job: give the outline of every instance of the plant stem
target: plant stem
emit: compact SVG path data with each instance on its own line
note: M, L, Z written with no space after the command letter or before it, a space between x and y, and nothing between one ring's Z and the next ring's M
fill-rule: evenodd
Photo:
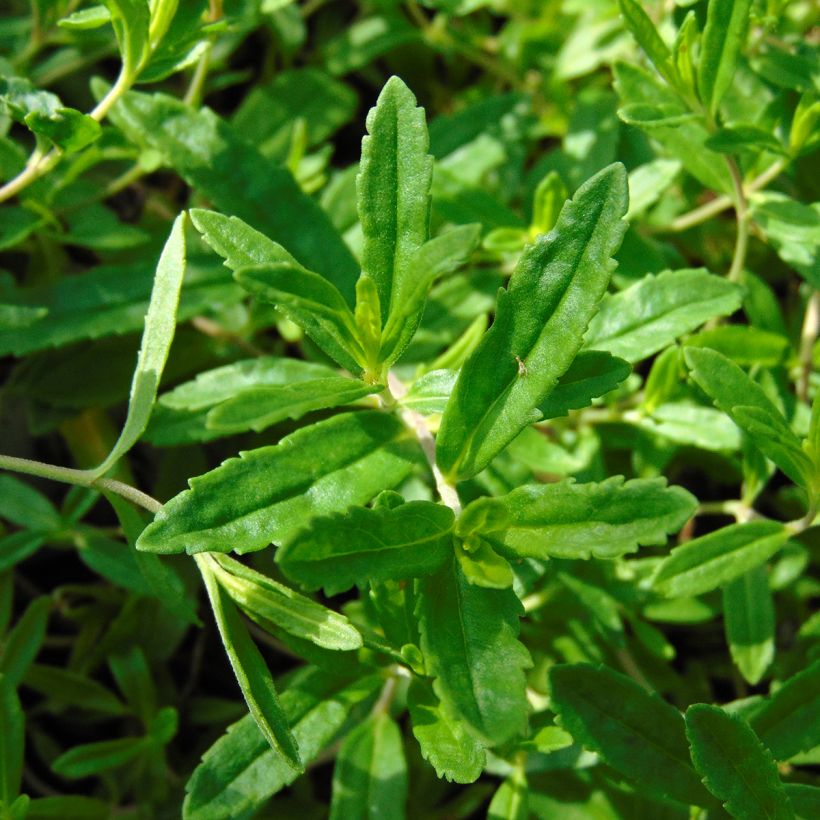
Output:
M95 478L90 471L80 470L53 465L33 460L3 455L0 455L0 469L41 477L64 483L97 489L116 494L154 514L162 508L162 503L136 488L115 479L103 478Z
M401 408L399 412L403 421L415 434L427 461L433 474L438 493L443 503L452 509L457 517L461 512L461 505L456 488L448 482L437 466L436 462L435 441L423 416L408 408ZM406 386L392 373L388 373L388 388L396 399L400 399L407 393Z
M820 292L813 290L807 304L801 335L800 348L800 373L797 394L800 401L808 401L809 384L813 361L813 350L820 328Z
M31 184L54 168L63 156L63 150L55 146L46 153L39 149L35 149L28 160L24 169L15 177L0 188L0 204L18 194ZM122 70L116 82L88 116L99 122L103 120L111 108L131 86L134 77Z
M681 232L704 222L730 208L734 203L733 199L726 195L721 195L713 200L691 211L676 218L665 230L671 232ZM787 165L787 160L779 159L744 188L745 196L764 188L782 172Z
M747 199L743 187L743 182L741 173L734 158L727 156L726 160L734 187L734 205L736 214L737 226L736 242L731 265L727 278L732 282L739 283L742 278L748 247L749 232Z

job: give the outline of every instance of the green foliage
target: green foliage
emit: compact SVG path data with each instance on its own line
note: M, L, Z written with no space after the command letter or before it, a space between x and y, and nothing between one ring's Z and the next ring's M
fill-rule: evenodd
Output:
M820 815L820 683L817 552L820 517L820 212L817 194L820 52L813 4L780 0L318 1L8 0L0 28L0 819L132 817L218 820L260 818L813 818Z

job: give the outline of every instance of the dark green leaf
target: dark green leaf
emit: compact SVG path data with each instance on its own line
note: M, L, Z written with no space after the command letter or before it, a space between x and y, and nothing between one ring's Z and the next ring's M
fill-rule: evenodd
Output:
M766 566L762 564L726 584L723 589L723 605L725 629L732 658L746 681L753 685L758 683L774 658L775 644L775 615Z
M620 9L627 27L663 78L673 86L677 83L677 73L673 63L672 54L655 27L652 21L637 0L619 0Z
M741 820L756 820L764 817L773 820L792 820L795 816L779 778L774 759L744 720L715 706L704 704L695 704L686 711L686 732L691 748L692 760L705 785L723 804L732 816Z
M151 748L149 739L141 737L123 737L117 739L86 744L75 747L59 756L51 765L52 770L62 777L69 779L79 779L109 771L127 764Z
M8 808L19 793L23 769L25 736L24 731L24 717L14 685L4 674L0 674L0 808Z
M561 725L585 748L597 752L606 763L634 783L642 790L689 805L709 806L710 801L690 763L682 715L657 695L649 692L634 681L605 667L578 664L552 666L549 672L551 705L560 717Z
M495 321L461 371L443 417L437 441L437 460L444 473L462 478L479 473L523 428L542 417L537 408L572 363L614 267L611 257L619 245L625 227L621 219L627 208L626 174L622 166L616 164L599 173L580 188L573 199L564 206L553 234L543 237L525 251L506 289L499 292Z
M52 602L49 596L42 596L34 600L28 607L15 626L5 638L0 655L0 673L9 686L17 687L23 679L27 670L39 652L45 637L48 618L52 607Z

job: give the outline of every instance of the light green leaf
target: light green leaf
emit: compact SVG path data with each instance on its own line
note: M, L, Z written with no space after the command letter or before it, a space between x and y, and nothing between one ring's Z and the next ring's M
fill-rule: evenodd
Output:
M546 420L568 415L569 410L583 408L591 405L593 399L602 396L615 388L629 376L631 369L629 363L606 352L594 350L580 351L566 372L559 378L558 383L538 408Z
M421 33L399 14L389 15L368 15L343 28L336 37L330 40L324 50L325 64L332 75L340 76L365 66L375 59L399 46L414 43L420 45Z
M359 266L319 205L302 192L288 170L272 164L254 147L243 141L238 133L208 108L196 110L169 96L129 93L111 110L111 119L130 137L159 152L164 161L219 210L238 217L274 241L283 243L300 264L323 275L340 290L349 305L353 304L355 282L359 275ZM255 260L267 263L269 259Z
M369 581L401 580L431 574L439 570L452 552L453 512L445 506L425 501L414 501L391 508L380 507L372 509L351 507L346 513L315 519L277 550L276 560L288 577L313 590L323 587L327 595L333 595Z
M526 820L530 817L529 804L529 791L526 777L522 771L516 769L511 776L504 781L493 796L488 809L488 820Z
M0 673L0 808L8 808L19 793L23 769L25 736L24 731L24 715L14 685L5 675Z
M806 752L820 744L820 660L816 660L807 667L786 680L783 685L769 696L762 707L754 712L750 720L753 729L771 751L777 761L786 760L802 752Z
M410 685L407 698L413 733L420 746L422 757L435 768L438 777L462 784L472 783L479 778L484 767L486 756L482 744L467 731L461 721L448 713L433 692L430 686L415 677Z
M417 582L417 614L421 636L421 646L427 671L434 679L434 690L444 709L462 719L482 741L491 744L502 743L524 729L527 717L524 670L532 664L528 651L517 639L519 628L518 619L524 610L512 589L490 589L469 584L453 558L439 573Z
M385 712L377 712L355 728L344 740L337 756L333 777L333 788L329 816L331 820L372 820L389 817L400 820L406 816L407 786L407 765L405 761L401 733L395 722Z
M236 431L252 430L259 432L276 423L288 418L297 419L311 411L343 405L384 389L379 385L371 385L345 377L335 376L325 379L307 380L285 385L251 388L240 393L233 398L219 404L207 413L206 427L213 430Z
M124 737L116 739L85 744L77 746L59 756L51 765L52 770L62 777L69 779L79 779L99 774L126 765L142 754L148 752L152 745L150 739L145 737Z
M511 566L505 559L496 553L488 543L482 539L474 539L456 547L455 555L464 578L470 583L475 585L493 589L505 589L513 586L514 576Z
M304 770L296 740L291 731L287 717L280 704L271 674L261 654L253 642L232 601L215 576L214 559L201 555L198 562L225 649L245 700L259 729L272 748L292 767L298 771Z
M111 18L110 13L106 7L102 5L95 5L72 13L58 21L57 25L68 30L85 30L98 28L110 22Z
M688 597L698 595L717 588L765 562L785 544L790 534L789 530L780 523L767 520L760 520L730 525L676 547L660 565L654 578L654 586L669 597Z
M506 290L499 291L495 321L471 357L464 363L443 417L437 441L438 466L449 476L464 478L478 473L524 428L541 417L538 407L572 363L614 267L611 257L619 245L625 227L621 219L627 208L626 174L622 165L609 166L583 185L564 207L555 230L525 250Z
M586 749L597 752L605 762L644 791L689 805L707 806L712 802L691 765L685 736L684 721L679 711L631 679L604 666L597 667L586 664L553 665L548 672L552 707L559 716L561 725Z
M33 133L46 137L66 154L74 153L84 148L101 137L102 130L98 122L92 118L75 109L66 107L61 107L49 115L34 110L25 117L25 123Z
M687 339L686 346L708 347L719 352L739 365L744 366L759 365L765 367L776 367L782 363L789 349L789 339L783 335L749 325L724 325L699 332Z
M724 414L714 409L690 404L674 402L662 405L654 410L650 416L640 416L633 421L630 416L628 420L647 431L677 444L693 446L712 451L737 451L741 445L741 434L736 425Z
M713 401L718 408L729 415L736 424L749 435L756 447L796 483L809 487L813 479L813 465L804 452L800 441L781 414L759 385L750 379L743 370L720 353L707 348L687 347L684 351L684 358L694 381Z
M627 124L639 127L650 132L656 129L676 128L681 125L697 119L697 115L689 110L681 103L676 101L668 103L632 103L621 107L618 111L619 118Z
M720 800L731 815L740 820L757 820L764 817L773 820L792 820L795 816L778 775L774 759L745 721L740 717L708 704L695 704L686 711L686 734L690 744L692 760L705 785Z
M152 293L145 322L141 346L131 388L127 417L120 436L106 459L90 472L95 476L102 476L112 468L136 443L147 426L154 404L159 384L175 332L177 311L186 263L186 252L184 232L185 214L181 213L176 219L157 265Z
M284 262L240 268L235 273L236 280L247 290L259 299L275 304L280 311L303 329L324 351L341 365L356 375L360 374L367 361L366 352L362 349L354 316L341 294L327 279L296 264Z
M745 42L746 32L751 10L751 0L710 0L707 9L707 18L700 46L698 69L698 89L701 100L713 118L716 113L720 102L732 82L738 60Z
M342 414L299 430L283 439L279 444L243 453L214 470L190 481L191 488L168 502L138 539L137 548L152 552L251 551L288 540L313 517L347 509L351 505L366 503L380 491L398 484L420 460L421 453L401 421L386 414L375 411Z
M357 629L342 615L333 611L227 556L213 553L211 569L221 587L251 618L260 617L275 624L296 637L311 641L317 645L332 650L353 650L362 646L362 638Z
M729 314L741 307L742 291L735 285L702 269L685 269L647 276L625 290L605 298L597 315L591 320L584 347L607 351L630 362L640 361L663 349L684 334L690 332L712 318Z
M678 79L671 52L661 37L652 21L637 0L619 0L620 9L626 26L664 79L672 86L678 85Z
M186 786L187 794L183 808L183 819L188 820L223 820L227 817L239 817L252 814L274 794L293 781L298 774L281 756L274 752L260 732L252 717L248 715L236 723L208 750ZM286 718L291 725L304 762L312 760L334 737L349 718L353 708L364 699L372 697L385 681L380 675L374 675L351 684L313 668L301 671L280 698Z
M148 0L101 0L109 12L120 51L124 73L131 81L135 79L148 56L150 45L149 32L150 14Z
M9 686L17 687L23 679L27 670L39 652L45 637L48 618L53 603L49 596L42 596L31 602L14 627L4 639L0 656L0 673Z
M625 482L623 477L616 476L599 483L575 483L572 479L552 484L522 486L503 497L480 499L466 507L459 523L459 527L468 527L472 518L481 516L491 509L503 509L508 519L493 526L493 531L479 532L501 552L515 557L614 558L636 550L639 545L665 544L667 534L680 528L694 512L697 501L682 487L667 487L665 479L635 479Z
M405 284L398 299L385 323L380 354L381 359L387 366L396 361L410 342L420 323L429 289L440 276L450 273L463 265L475 249L480 239L480 227L476 225L460 225L427 241L417 249L411 258L409 268L412 273L405 277Z
M357 182L358 212L363 232L362 269L375 283L381 306L382 323L386 323L391 314L402 307L414 285L413 278L418 275L412 260L428 237L432 158L427 152L429 144L423 109L417 108L414 95L398 77L393 76L387 81L367 119L367 133L362 142L362 154Z
M732 658L746 681L752 685L757 684L773 660L775 651L775 613L765 564L761 564L723 586L723 606L725 630Z
M630 203L626 218L632 221L660 199L680 173L682 164L677 160L659 158L641 165L629 173L629 199Z
M763 151L779 154L788 154L787 147L770 131L751 123L735 122L737 123L727 123L705 142L710 149L727 154L733 154L750 150L756 153Z

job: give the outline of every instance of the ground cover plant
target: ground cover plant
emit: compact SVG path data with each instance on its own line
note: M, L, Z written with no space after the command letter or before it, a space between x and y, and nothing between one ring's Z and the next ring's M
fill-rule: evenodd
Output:
M0 25L0 348L0 816L4 818L516 818L812 818L820 816L820 616L816 613L820 476L820 228L818 7L808 0L362 0L10 1Z

